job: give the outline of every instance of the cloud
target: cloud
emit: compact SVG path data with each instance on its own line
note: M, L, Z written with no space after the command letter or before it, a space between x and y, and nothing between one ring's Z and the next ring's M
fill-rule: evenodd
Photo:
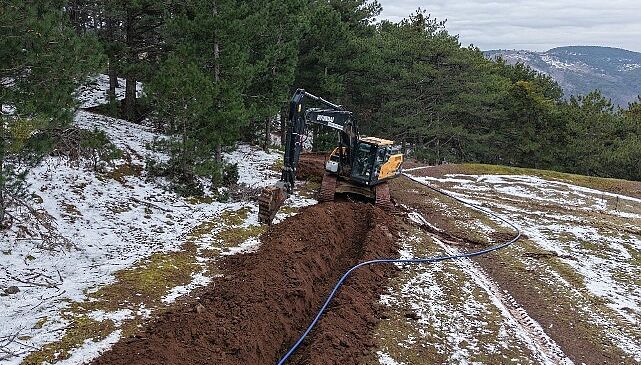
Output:
M473 44L483 50L494 49L528 49L541 51L560 46L575 45L598 45L618 47L641 52L641 23L639 19L641 12L641 0L541 0L537 1L519 0L432 0L428 2L419 0L379 0L383 7L383 12L379 18L398 21L406 17L420 7L439 20L447 20L447 29L452 34L458 34L463 45Z

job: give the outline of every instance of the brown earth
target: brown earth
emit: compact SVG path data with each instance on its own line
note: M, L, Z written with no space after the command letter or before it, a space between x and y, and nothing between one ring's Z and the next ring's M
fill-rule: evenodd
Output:
M313 153L305 153L300 155L298 167L296 174L297 179L301 180L305 180L320 181L322 178L325 172L324 166L326 158L329 154L329 152L315 152Z
M262 244L256 252L226 257L220 264L225 275L200 292L197 299L188 300L174 310L164 314L135 336L121 340L91 364L190 364L274 364L300 336L318 310L335 283L349 267L364 260L382 257L395 257L399 254L395 241L396 228L391 217L378 208L363 203L333 202L305 208L297 215L269 229L261 238ZM380 312L378 299L385 290L387 279L397 269L389 265L362 268L349 278L322 319L290 363L303 364L350 364L367 355L375 345L371 336Z
M199 292L197 298L188 300L174 310L163 315L136 336L124 339L91 364L222 364L274 364L302 334L340 276L351 266L368 259L399 256L395 236L398 229L392 217L369 204L341 202L331 202L305 208L298 214L273 227L262 236L259 250L252 253L227 257L220 263L224 276ZM392 265L362 268L347 281L319 323L289 363L294 364L357 364L377 348L372 334L382 312L378 304L380 295L387 289L387 280L396 270ZM593 327L570 306L550 311L551 301L556 301L553 293L546 297L531 289L536 277L515 269L501 253L476 260L504 291L509 292L563 349L568 356L579 363L624 363L625 359L615 346L593 334ZM433 224L447 230L449 241L464 249L478 248L483 242L451 224L451 218L439 213L439 207L430 203L434 198L432 193L401 177L392 184L392 194L400 203L419 211ZM299 179L318 179L324 172L325 153L302 154L297 175ZM429 171L438 174L449 171Z

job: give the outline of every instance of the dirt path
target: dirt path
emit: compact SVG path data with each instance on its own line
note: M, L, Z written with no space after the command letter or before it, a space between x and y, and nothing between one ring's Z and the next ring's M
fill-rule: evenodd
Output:
M187 302L181 307L162 316L136 336L120 340L112 349L96 360L92 364L273 364L299 336L313 317L333 285L347 268L361 261L377 257L397 255L394 227L389 225L391 219L382 211L367 204L336 202L317 205L304 209L297 215L273 227L261 237L262 244L257 252L228 257L222 264L225 276L200 292L199 299ZM298 352L294 363L317 364L353 363L366 354L375 345L369 334L377 322L378 298L385 289L386 278L395 271L391 265L362 269L349 279L311 337Z
M607 337L604 329L583 314L582 309L594 303L577 302L560 287L552 285L549 280L549 273L529 269L523 262L531 259L521 254L523 250L534 250L535 246L525 237L514 248L473 259L475 265L481 269L475 278L487 276L495 286L493 292L503 295L505 300L502 300L508 309L512 308L517 319L520 311L525 327L530 318L537 322L532 335L534 339L549 337L559 346L562 352L577 364L624 364L636 363ZM478 241L483 243L476 234L477 229L462 229L461 226L469 225L482 218L458 210L448 216L444 210L442 198L417 184L407 181L397 181L392 187L392 193L399 203L419 212L432 224L468 242ZM457 209L455 203L450 202L445 206ZM469 250L473 247L460 247L460 250ZM553 359L556 351L550 351ZM493 226L490 221L484 224Z
M557 364L572 364L558 345L547 335L539 323L533 320L526 311L514 299L508 292L502 290L489 276L481 267L478 263L472 260L456 260L456 264L463 270L474 280L475 284L482 288L499 308L506 319L512 322L531 344L533 348L544 363ZM419 213L413 212L410 215L411 219L420 225L423 229L427 228L429 234L437 245L448 255L457 255L461 253L455 246L449 245L442 241L445 232L438 230L434 231L434 227ZM445 237L449 238L446 234Z

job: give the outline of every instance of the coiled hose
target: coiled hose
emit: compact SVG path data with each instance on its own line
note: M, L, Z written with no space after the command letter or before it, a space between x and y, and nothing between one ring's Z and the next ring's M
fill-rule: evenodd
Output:
M509 241L474 252L424 258L398 259L377 259L359 263L351 268L342 276L328 296L324 303L315 317L306 330L296 342L282 358L278 361L277 365L283 365L292 356L320 319L339 289L352 272L362 267L377 264L426 264L449 260L475 257L499 250L511 245L520 239L521 235L520 229L512 222L498 215L475 204L468 202L449 193L433 187L411 175L403 173L403 176L436 192L499 220L508 225L516 231L515 236Z

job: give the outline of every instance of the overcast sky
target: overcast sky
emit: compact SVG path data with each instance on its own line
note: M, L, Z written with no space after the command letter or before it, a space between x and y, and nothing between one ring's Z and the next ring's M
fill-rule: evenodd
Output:
M446 27L450 34L459 34L461 43L465 46L473 44L483 50L498 49L525 49L542 51L559 46L576 45L599 45L623 48L641 52L641 0L462 0L379 0L383 7L383 12L379 18L395 21L400 20L420 7L439 20L447 20Z

